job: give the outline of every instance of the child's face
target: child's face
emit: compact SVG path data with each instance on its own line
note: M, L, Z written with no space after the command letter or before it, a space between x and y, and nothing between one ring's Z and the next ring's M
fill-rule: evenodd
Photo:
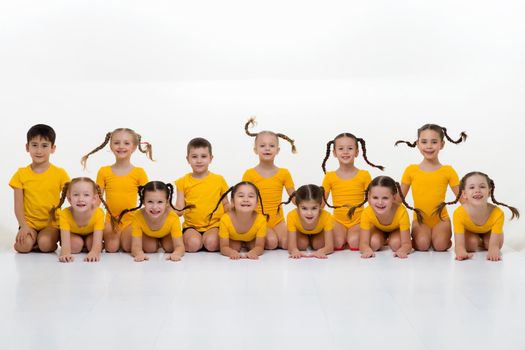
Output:
M279 152L280 150L277 137L274 135L267 133L263 133L258 135L256 140L254 149L255 153L259 156L260 160L272 161Z
M145 211L148 216L153 218L157 218L163 215L166 211L169 205L167 197L165 191L148 191L144 193L144 207Z
M376 214L386 214L390 212L393 208L394 202L395 197L390 188L381 186L373 186L370 191L368 200L370 205Z
M131 133L124 131L120 131L118 132L114 132L111 137L110 144L110 148L113 153L117 159L129 159L134 151L136 150L137 146L135 138Z
M426 160L433 160L437 158L439 152L444 146L444 141L440 137L440 133L430 129L428 129L421 132L417 142L417 146L419 150Z
M465 188L462 195L468 202L475 205L478 204L486 204L490 195L490 189L487 180L484 176L480 175L473 175L468 177L465 184Z
M348 137L341 137L335 140L333 154L338 159L339 163L344 164L353 164L354 160L358 155L358 151L357 147L356 140Z
M317 201L311 200L305 200L298 203L297 207L299 215L306 224L315 224L320 214L321 209L321 205Z
M26 146L26 151L30 154L33 164L41 164L49 162L50 155L54 153L55 149L55 145L52 144L49 140L45 139L40 136L37 136L30 140L30 141Z
M186 158L192 169L193 173L197 174L201 174L206 173L211 162L213 158L209 151L208 147L200 147L198 148L190 148L189 152Z
M252 186L248 185L240 185L237 189L233 198L233 202L235 211L240 212L252 212L256 209L257 205L257 194L255 190Z
M94 193L93 184L85 181L79 181L70 186L68 195L67 196L68 201L74 210L80 212L84 212L92 210L95 207L98 196Z

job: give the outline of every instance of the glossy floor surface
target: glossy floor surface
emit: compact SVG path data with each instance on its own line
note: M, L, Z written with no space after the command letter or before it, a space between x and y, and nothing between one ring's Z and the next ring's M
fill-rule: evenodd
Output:
M503 248L503 261L496 263L485 261L485 253L477 253L472 261L455 262L452 253L414 253L406 260L394 259L389 250L381 251L375 259L362 260L356 252L345 251L335 253L326 260L307 259L291 260L284 251L267 252L259 261L232 261L217 254L208 253L188 254L178 263L164 261L163 253L153 254L149 262L135 263L127 254L105 254L99 263L83 263L81 253L72 264L58 263L56 254L36 254L22 255L6 250L0 251L0 271L2 278L0 289L0 349L335 349L525 349L525 253Z

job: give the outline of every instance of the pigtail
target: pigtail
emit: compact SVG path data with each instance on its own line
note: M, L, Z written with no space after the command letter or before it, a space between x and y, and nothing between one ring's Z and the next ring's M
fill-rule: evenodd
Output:
M56 219L56 213L58 209L60 209L65 201L71 182L66 182L63 187L60 199L58 205L52 207L49 213L50 215L49 222L50 222L54 219Z
M295 198L296 194L296 191L294 191L289 197L287 201L281 202L278 206L277 210L277 214L279 214L282 205L286 205L292 202L293 198Z
M407 141L399 140L395 142L395 146L397 146L399 144L403 143L407 145L408 147L415 148L417 143L417 141L415 141L411 143Z
M374 164L369 161L366 154L366 144L364 139L360 138L356 138L356 139L361 145L363 152L363 157L367 163L371 166L379 169L383 171L384 170L384 166Z
M234 188L234 186L233 186L229 188L220 198L212 212L208 215L208 221L210 222L212 218L214 213L215 213L224 199L225 198L227 197L228 193L230 193Z
M105 137L105 139L103 143L81 158L81 163L85 171L87 164L87 160L90 155L95 153L102 149L107 145L111 138L112 133L110 132L108 132Z
M253 137L257 137L258 133L251 133L249 130L250 125L252 127L256 125L255 117L253 115L252 118L251 116L247 122L246 121L245 127L245 131L247 135Z
M113 232L114 230L115 232L119 222L114 216L111 212L107 203L103 198L102 191L99 185L95 184L95 189L98 196L100 200L110 217L110 222Z
M296 154L297 152L296 146L295 145L295 141L286 135L285 135L281 133L276 133L275 135L278 137L283 139L287 141L291 144L291 149L292 153Z
M395 185L404 206L409 209L413 210L416 214L417 221L421 224L423 221L423 215L421 210L417 208L415 208L411 206L407 203L403 194L401 190L401 186L400 186L399 182L395 182Z
M141 142L142 137L141 136L141 135L136 133L137 140L138 146L139 151L145 154L150 160L154 161L154 159L152 157L152 145L148 142ZM142 148L142 145L145 144L145 149Z
M445 127L441 127L442 130L444 135L447 139L449 141L455 144L458 144L462 142L465 142L467 138L467 135L463 130L460 134L460 136L458 140L454 140L448 135L447 130Z
M491 198L493 203L506 207L512 212L511 220L515 218L515 216L518 220L520 216L519 210L516 208L503 203L499 202L495 199L494 193L495 185L493 180L491 179L489 179L489 185L491 188Z
M463 193L463 189L461 185L458 192L456 199L450 202L443 202L436 207L436 209L433 214L438 215L439 219L442 220L443 220L442 215L442 213L444 209L447 205L452 205L458 203Z
M170 183L166 183L168 184L165 184L168 190L168 201L170 205L170 207L176 211L181 212L187 209L194 209L196 206L194 204L190 204L183 207L184 208L179 209L174 206L172 202L174 190L174 186Z
M292 149L292 153L297 153L297 150L295 145L295 141L286 135L284 134L271 132L269 131L264 131L257 133L253 133L249 131L249 128L255 126L256 124L255 117L253 116L248 119L245 125L245 131L247 135L253 137L257 137L260 133L264 133L267 132L271 134L276 136L277 138L281 138L285 140L291 144Z
M257 186L255 186L252 182L252 184L256 191L256 194L258 198L259 203L261 207L261 211L264 216L265 216L267 222L269 219L269 214L265 213L264 209L261 195L259 190Z
M335 144L334 140L332 140L328 142L326 146L326 154L324 159L322 163L322 169L325 175L326 173L326 163L329 158L331 151L331 147Z
M135 211L139 209L143 206L144 196L144 192L145 186L139 186L138 188L139 202L138 206L134 208L128 209L123 210L120 214L118 218L117 224L120 224L123 217L123 216L129 212Z
M347 215L349 219L353 219L352 218L356 210L361 207L365 205L364 204L368 202L368 195L370 188L370 184L369 184L366 189L365 192L365 197L363 201L364 202L362 202L356 206L352 206L348 211Z
M330 208L335 209L343 208L344 207L348 207L348 205L336 206L331 205L327 200L327 198L324 187L320 186L319 186L321 193L322 197L322 201Z

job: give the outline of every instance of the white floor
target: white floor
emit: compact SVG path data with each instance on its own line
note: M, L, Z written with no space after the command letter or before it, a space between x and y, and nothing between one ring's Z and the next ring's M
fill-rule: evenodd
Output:
M82 254L71 264L59 264L56 255L35 254L23 255L4 250L0 254L0 312L0 349L300 349L467 349L525 349L524 321L525 315L525 254L507 248L503 250L504 260L498 264L485 261L485 253L477 253L473 261L455 262L452 253L414 253L406 260L393 259L389 250L382 251L373 260L362 260L356 252L337 252L324 261L312 259L290 260L284 251L267 252L259 261L232 261L217 254L203 253L186 255L180 263L165 262L161 253L152 255L149 262L135 264L127 254L104 254L101 263L82 263Z

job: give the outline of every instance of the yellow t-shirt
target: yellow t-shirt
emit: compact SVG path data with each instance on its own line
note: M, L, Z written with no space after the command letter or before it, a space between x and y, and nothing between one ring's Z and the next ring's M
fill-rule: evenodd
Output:
M434 214L436 207L445 200L447 188L449 185L451 188L459 185L459 179L455 170L450 165L445 165L437 170L429 172L424 171L417 165L413 164L406 168L402 177L402 183L411 186L412 194L415 208L421 209L423 213L423 223L431 227L435 226L440 220L438 216ZM442 219L448 218L448 213L445 207L442 213Z
M168 214L163 225L160 229L156 230L152 230L148 225L144 217L143 210L137 210L132 216L131 227L132 225L132 237L140 237L144 234L150 237L155 238L161 238L171 233L171 237L182 237L181 227L178 215L172 210Z
M53 219L49 225L49 213L52 207L58 205L62 188L70 179L66 171L51 164L44 173L36 173L32 170L31 165L20 169L14 174L9 183L10 187L23 190L24 206L24 213L27 224L32 228L38 231L50 225L54 227L58 228L58 222Z
M305 234L312 235L317 234L322 232L331 231L333 228L333 217L329 212L325 210L321 210L320 216L317 224L315 228L311 230L306 230L301 223L297 209L294 209L288 213L287 218L287 228L289 232L299 232Z
M405 231L410 230L410 222L407 210L403 205L399 205L390 224L386 225L380 223L372 207L368 206L363 210L361 217L361 221L360 226L362 230L371 230L371 225L384 232L391 232L396 230Z
M251 168L246 171L242 177L242 181L249 181L256 185L260 192L264 208L265 213L269 214L268 227L272 228L285 219L281 209L277 215L278 205L282 202L283 188L287 190L295 188L290 172L284 168L280 168L274 176L267 178L263 177L257 172L255 168ZM262 213L260 205L258 203L257 212Z
M59 225L61 230L69 231L72 233L80 235L87 235L91 234L95 231L101 231L104 229L105 221L105 214L103 210L99 207L94 210L92 215L87 225L83 226L78 226L74 219L70 208L67 208L58 212L59 221Z
M137 167L133 168L128 174L122 176L118 176L113 173L111 166L103 166L98 172L96 182L105 193L105 198L109 209L113 215L117 218L123 210L133 208L137 206L138 194L138 187L144 185L148 182L148 178L143 168ZM121 229L131 224L131 216L128 212L122 219ZM106 216L106 222L110 219L109 212Z
M195 208L185 210L183 228L193 228L200 232L204 232L212 228L219 226L219 221L224 212L222 204L218 208L210 220L208 218L223 194L228 191L228 186L224 178L220 175L209 172L205 178L199 179L194 178L191 172L175 181L177 190L184 194L185 201L185 205L194 204Z
M357 208L351 220L348 218L347 213L350 206L358 205L364 201L365 193L367 187L371 181L371 177L369 172L365 170L358 170L357 174L352 179L343 179L339 177L335 171L326 173L322 185L328 198L329 193L331 193L333 205L338 206L349 205L349 207L345 207L334 209L333 215L335 220L348 228L360 223L360 218L363 208Z
M453 218L454 234L463 234L467 231L474 233L480 234L489 232L495 234L503 234L504 212L498 207L494 207L489 217L485 223L480 226L475 224L471 219L468 214L466 210L463 206L459 206L453 213Z
M234 226L228 213L227 213L222 216L220 220L219 233L219 238L228 238L232 240L245 242L249 242L253 240L257 237L266 237L266 229L267 225L265 216L259 213L251 227L247 232L241 233L237 232Z

